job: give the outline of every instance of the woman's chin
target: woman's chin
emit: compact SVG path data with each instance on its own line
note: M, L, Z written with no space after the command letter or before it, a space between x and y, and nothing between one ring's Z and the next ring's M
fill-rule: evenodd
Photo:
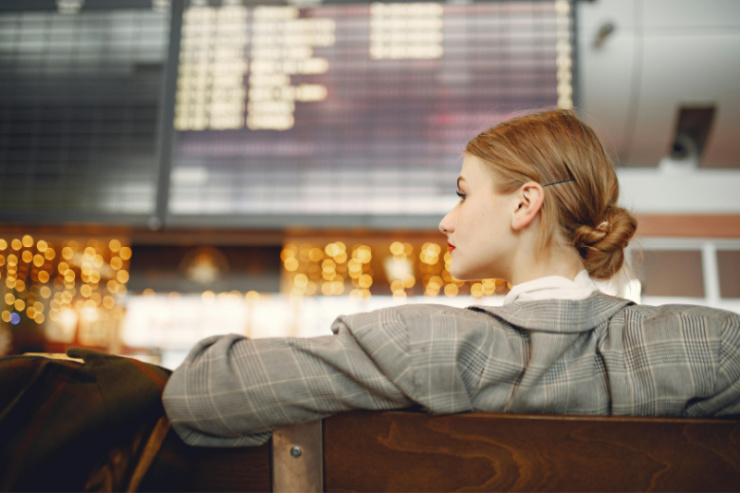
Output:
M450 269L450 273L455 280L462 281L480 281L486 279L491 279L502 278L493 273L483 272L479 270L472 271L468 271L461 269L456 269L453 265Z

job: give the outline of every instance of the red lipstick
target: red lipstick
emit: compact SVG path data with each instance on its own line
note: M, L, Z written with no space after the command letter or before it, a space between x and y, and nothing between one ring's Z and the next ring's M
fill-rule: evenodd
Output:
M449 249L450 247L450 252L454 251L454 250L456 247L449 242L447 242Z

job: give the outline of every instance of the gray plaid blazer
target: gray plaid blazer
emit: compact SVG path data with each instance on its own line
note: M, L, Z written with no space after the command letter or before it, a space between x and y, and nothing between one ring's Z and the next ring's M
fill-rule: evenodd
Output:
M408 305L337 318L332 327L334 335L307 339L285 338L251 340L239 335L214 336L198 343L171 377L163 394L164 406L176 432L189 444L207 446L241 446L265 443L271 430L353 409L386 410L417 406L433 414L473 411L698 417L740 415L740 314L694 306L643 306L597 293L582 301L550 300L511 304L503 307L474 306L466 309L435 305Z

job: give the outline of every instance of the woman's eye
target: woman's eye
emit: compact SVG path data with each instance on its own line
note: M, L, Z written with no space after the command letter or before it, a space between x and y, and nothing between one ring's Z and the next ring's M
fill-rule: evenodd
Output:
M463 201L466 199L467 195L463 193L458 190L457 189L456 193L459 198Z

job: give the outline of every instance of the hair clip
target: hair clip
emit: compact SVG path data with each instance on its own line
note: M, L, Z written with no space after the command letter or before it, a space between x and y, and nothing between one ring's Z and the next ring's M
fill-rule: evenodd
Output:
M570 179L563 180L549 183L547 184L543 184L542 187L545 187L558 184L570 182L575 180L574 178L570 178Z

